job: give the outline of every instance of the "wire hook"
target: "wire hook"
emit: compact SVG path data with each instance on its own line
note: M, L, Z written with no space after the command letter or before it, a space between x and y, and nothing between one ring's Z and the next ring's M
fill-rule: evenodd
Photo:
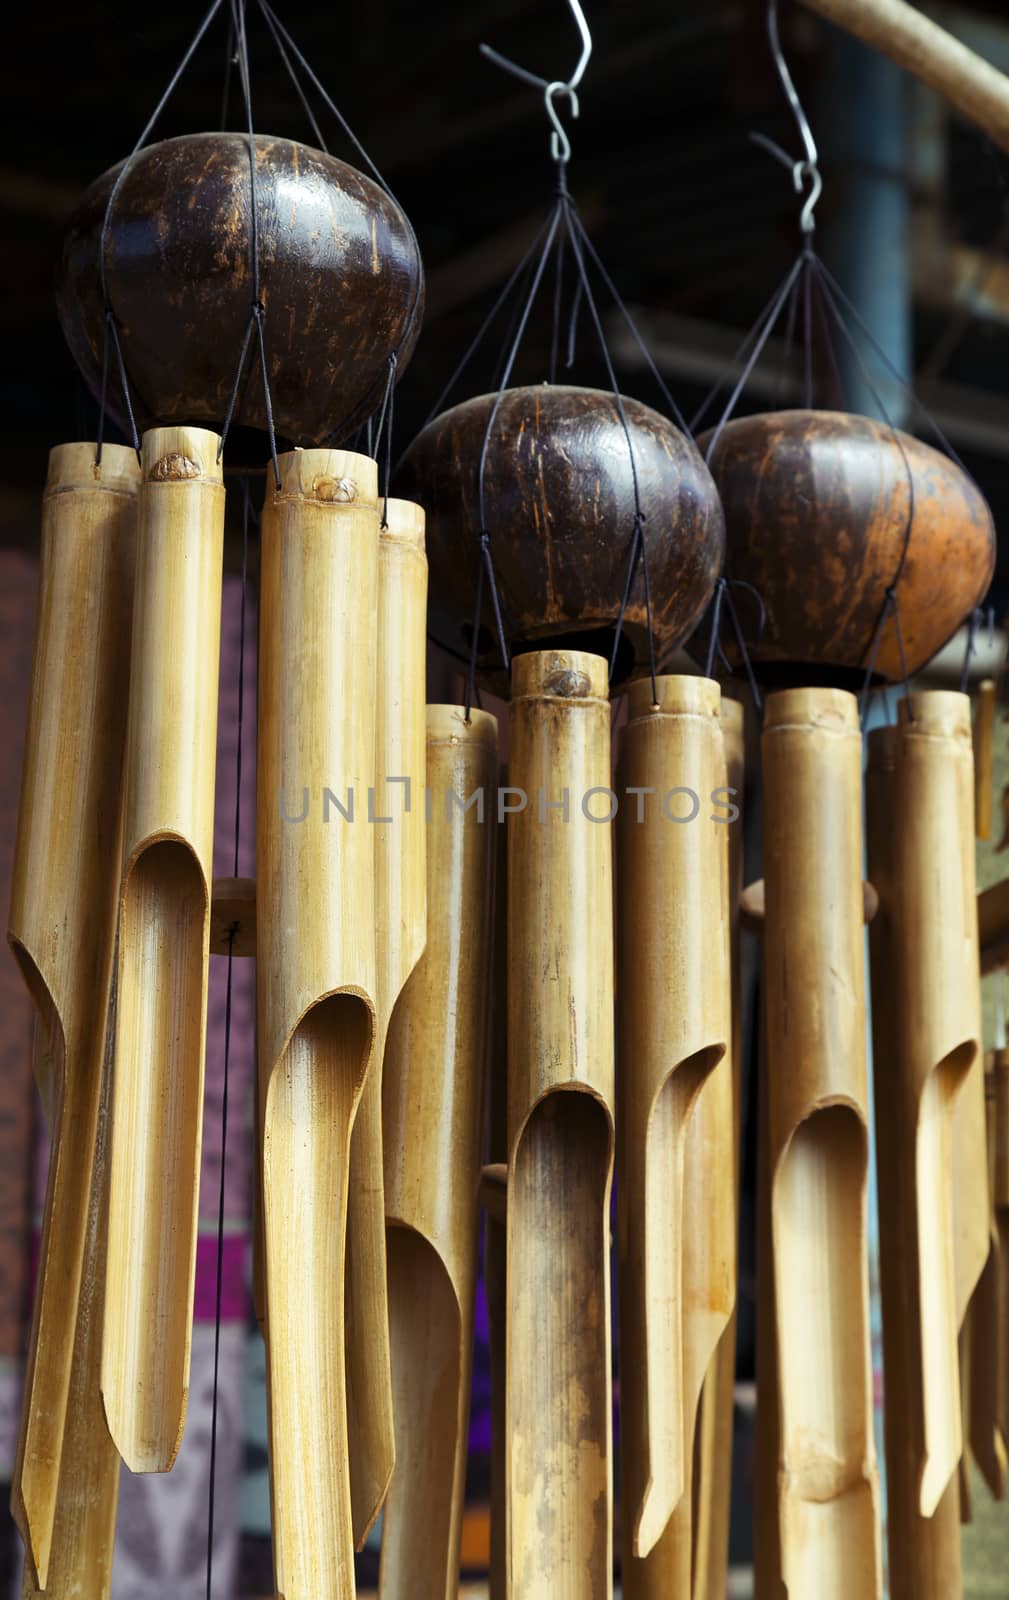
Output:
M579 115L579 103L577 94L571 86L560 81L556 81L547 85L544 92L546 111L553 128L551 135L551 154L554 161L564 165L569 162L572 148L568 134L561 121L554 101L555 95L566 95L570 103L571 115L576 119Z
M810 189L800 215L800 227L806 235L815 231L815 209L823 190L823 180L819 168L818 148L782 49L778 24L778 0L768 0L767 29L771 52L782 87L793 113L805 152L805 158L788 164L792 167L793 182L796 192L801 195L808 179ZM781 152L762 136L753 136L762 144L780 157Z
M579 32L582 48L576 67L568 80L548 80L518 65L486 43L479 45L481 54L520 80L543 90L547 115L552 125L551 152L554 160L562 164L569 162L571 151L570 140L558 114L554 101L558 95L565 94L570 100L572 117L579 116L579 105L577 93L592 54L593 40L583 9L578 0L567 0Z

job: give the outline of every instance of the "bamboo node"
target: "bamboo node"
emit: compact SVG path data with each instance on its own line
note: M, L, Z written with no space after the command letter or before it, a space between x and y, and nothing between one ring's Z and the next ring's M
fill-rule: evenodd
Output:
M322 502L348 504L356 500L358 493L357 485L352 479L344 477L337 479L327 475L320 475L312 481L312 495Z
M152 467L149 475L150 481L157 482L189 480L199 478L202 470L199 464L190 457L180 452L171 452L157 460Z
M591 693L591 681L586 673L572 669L561 669L551 674L544 680L543 692L548 695L571 699L587 698Z

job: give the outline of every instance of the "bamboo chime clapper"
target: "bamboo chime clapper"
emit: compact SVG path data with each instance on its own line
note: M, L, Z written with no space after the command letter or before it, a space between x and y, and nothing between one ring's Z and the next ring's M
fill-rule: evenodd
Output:
M632 685L619 777L625 800L618 825L620 1100L621 1385L625 1512L624 1594L629 1598L690 1591L692 1564L692 1480L697 1409L704 1378L732 1310L735 1292L735 1222L728 901L728 813L712 807L725 798L726 768L717 683L698 677L662 677Z
M101 1600L108 1592L118 1462L102 1416L97 1369L101 1331L103 1242L99 1236L104 1180L104 1141L100 1131L122 831L122 777L126 730L124 683L128 676L139 470L133 450L107 444L97 465L95 444L70 444L51 451L43 509L39 604L10 915L10 940L38 1010L34 1064L53 1139L12 1506L26 1546L27 1582L56 1595L85 1592Z
M281 487L269 485L262 523L257 814L257 997L262 1175L261 1192L270 1420L275 1583L284 1600L350 1600L354 1593L353 1536L347 1454L344 1300L345 1244L351 1127L373 1055L376 1016L375 847L365 808L374 782L379 529L376 463L362 455L316 448L280 457Z
M508 1591L513 1600L575 1600L612 1595L612 1504L609 1235L609 1207L613 1154L613 985L610 764L610 712L605 659L582 652L550 650L519 655L513 663L509 781L529 802L508 818L508 980L509 1170L507 1213L506 1494Z

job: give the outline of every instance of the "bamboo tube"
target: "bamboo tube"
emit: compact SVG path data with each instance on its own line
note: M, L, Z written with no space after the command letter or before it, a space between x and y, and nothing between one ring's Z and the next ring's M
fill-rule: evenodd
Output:
M997 1215L992 1203L988 1256L970 1305L965 1326L965 1335L968 1342L969 1378L966 1388L964 1412L970 1451L986 1484L994 1499L1001 1500L1005 1497L1007 1457L999 1403L999 1370L1002 1363L998 1307L1000 1260L1000 1242ZM988 1168L994 1202L994 1171L997 1112L994 1062L997 1052L991 1052L986 1061L985 1092Z
M118 964L118 1019L114 1063L108 1259L102 1357L102 1392L110 1430L125 1463L134 1471L166 1471L176 1459L185 1419L192 1325L205 1049L225 492L216 434L197 428L158 428L144 434L127 744L124 845Z
M692 1600L724 1600L728 1584L736 1351L736 1312L735 1305L706 1376L700 1403L696 1476ZM731 986L731 1056L733 1092L734 1248L738 1252L743 1037L742 1032L741 941L740 901L743 884L743 828L740 814L728 828L728 891ZM744 711L741 702L722 698L720 717L730 798L741 815L745 768Z
M113 995L108 1015L90 1191L86 1203L86 1228L72 1364L50 1552L44 1588L37 1586L30 1562L25 1563L23 1600L110 1600L121 1460L108 1431L100 1394L101 1339L106 1265L108 1201L108 1157L111 1097L111 1059L115 1028L115 1001ZM53 1047L40 1023L36 1031L36 1057L51 1056ZM43 1105L51 1127L56 1109L47 1094ZM48 1068L39 1062L39 1083L52 1082Z
M780 1406L776 1328L776 1303L771 1213L772 1180L768 1105L769 1095L766 1024L766 999L763 995L759 1037L758 1134L756 1217L757 1320L756 1333L756 1376L757 1394L754 1484L754 1592L757 1600L782 1600L782 1548L778 1506L778 1478L780 1447Z
M281 456L281 488L269 486L262 522L257 813L257 994L263 1214L275 1579L283 1600L346 1600L354 1595L353 1536L347 1453L344 1304L345 1245L351 1128L372 1056L375 1026L374 839L364 808L374 780L378 557L377 467L371 459L347 452L313 448Z
M611 827L587 817L609 815L609 710L606 661L583 651L545 651L521 655L513 663L510 779L529 799L509 820L508 947L509 1174L507 1218L506 1478L509 1600L606 1600L612 1593L612 1437L610 1347L609 1212L613 1154L613 989Z
M943 1070L936 1056L930 1065L923 1063L921 1029L907 1008L923 980L919 928L942 940L945 913L932 906L933 920L920 925L908 920L921 885L916 869L928 858L928 827L938 813L934 792L919 797L907 791L901 734L895 726L869 733L866 781L867 861L869 874L879 896L879 910L869 929L885 1397L884 1426L887 1472L887 1530L891 1600L957 1600L962 1593L959 1493L957 1481L948 1482L927 1517L922 1514L925 1400L923 1393L922 1297L931 1294L943 1305L941 1284L921 1282L918 1239L929 1222L940 1230L940 1271L945 1270L947 1311L952 1283L952 1202L949 1177L939 1177L941 1195L925 1194L919 1215L918 1158L929 1150L919 1112L926 1117L930 1108L922 1093L924 1074ZM913 833L906 849L899 849L898 835L907 825ZM948 1376L940 1375L940 1395L948 1386ZM912 879L910 898L906 897L908 871ZM953 1328L952 1360L957 1361ZM949 1113L946 1136L952 1138ZM904 816L909 802L914 816Z
M993 1115L993 1202L995 1225L998 1239L996 1328L995 1341L998 1359L996 1381L996 1418L1004 1455L1009 1454L1009 1050L1000 1049L995 1052L994 1072L995 1088Z
M995 142L1009 151L1009 81L992 65L904 0L802 0L802 3L888 57L940 94L963 116L987 132Z
M390 1028L383 1092L391 1350L396 1432L396 1463L384 1514L379 1590L380 1600L455 1600L458 1593L476 1279L489 976L493 909L494 807L497 760L497 722L491 715L454 706L427 707L427 786L432 798L428 843L428 946L405 989ZM474 805L456 810L455 798Z
M484 1219L484 1273L488 1318L491 1399L490 1542L489 1600L507 1600L506 1477L506 1206L500 1217L487 1206ZM495 917L492 957L492 985L488 1144L489 1161L504 1174L506 1195L508 1146L507 995L507 829L499 817L496 824ZM508 785L508 767L502 764L498 776L502 788Z
M52 450L43 505L39 600L9 925L10 942L34 1001L46 1046L36 1059L53 1135L38 1282L28 1355L12 1509L26 1546L29 1569L41 1587L47 1582L72 1369L100 1097L107 1008L111 982L122 821L122 774L126 732L125 681L128 676L139 470L132 450L106 445L101 466L95 466L95 445L81 443Z
M986 679L978 685L974 731L975 791L975 830L978 840L988 840L991 836L994 774L993 763L993 750L997 687L994 680Z
M731 1029L726 818L712 809L715 790L724 789L726 768L717 683L698 677L665 677L631 686L619 785L626 798L618 826L618 954L620 1090L621 1395L624 1515L623 1593L628 1598L691 1591L691 1484L696 1413L704 1377L735 1301ZM684 1508L677 1527L669 1526L677 1506Z
M764 941L769 1075L768 1122L771 1159L771 1239L774 1261L780 1426L779 1511L783 1583L791 1594L826 1600L879 1596L882 1586L877 1476L873 1440L873 1396L869 1335L867 1229L868 1127L862 925L861 741L855 697L842 691L803 689L777 693L768 698L763 742L766 907Z
M394 1464L395 1447L386 1264L386 1228L383 1186L382 1081L387 1034L396 1003L424 948L426 936L425 820L424 795L427 580L423 509L407 500L384 501L386 525L379 536L378 645L374 803L370 811L375 851L376 960L376 1035L374 1056L352 1133L347 1235L346 1325L348 1430L355 1548L361 1548L386 1496Z
M961 1401L962 1432L965 1442L954 1477L946 1493L958 1504L960 1525L967 1525L973 1522L973 1488L971 1471L972 1455L968 1444L971 1383L971 1344L972 1312L969 1306L958 1341L959 1376Z

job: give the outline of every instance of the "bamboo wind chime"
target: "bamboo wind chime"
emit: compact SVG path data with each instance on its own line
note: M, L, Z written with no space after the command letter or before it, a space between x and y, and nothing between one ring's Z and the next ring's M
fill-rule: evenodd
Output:
M168 89L169 94L218 11L230 12L250 133L197 135L145 146L91 187L68 230L59 303L68 340L105 413L115 411L136 449L100 441L54 449L44 503L39 615L10 934L39 1013L34 1066L52 1131L52 1157L14 1501L28 1556L25 1593L109 1600L120 1457L133 1472L169 1471L183 1435L189 1374L211 926L225 927L215 948L258 956L257 1302L268 1344L276 1584L287 1600L354 1594L353 1436L370 1437L381 1420L370 1393L348 1406L346 1352L363 1348L345 1329L345 1227L352 1182L352 1127L369 1079L374 1087L363 1129L356 1261L385 1278L380 1059L395 1001L425 945L424 703L426 579L421 508L390 499L373 456L331 445L382 407L376 445L391 424L391 390L416 340L423 282L413 232L385 188L321 152L253 133L244 7L216 0ZM257 884L211 886L227 435L233 421L267 429L271 461L261 527ZM258 7L286 65L334 106L265 0ZM361 1310L370 1344L389 1343L384 1299L370 1294ZM301 330L310 311L323 371L305 365ZM301 185L302 204L283 222L271 197ZM360 358L348 356L346 326L356 317L369 348ZM311 447L278 451L277 427ZM387 816L380 806L400 786L401 807ZM242 383L251 352L262 384ZM250 218L251 238L234 233L233 216ZM193 330L213 325L215 340L193 340Z

